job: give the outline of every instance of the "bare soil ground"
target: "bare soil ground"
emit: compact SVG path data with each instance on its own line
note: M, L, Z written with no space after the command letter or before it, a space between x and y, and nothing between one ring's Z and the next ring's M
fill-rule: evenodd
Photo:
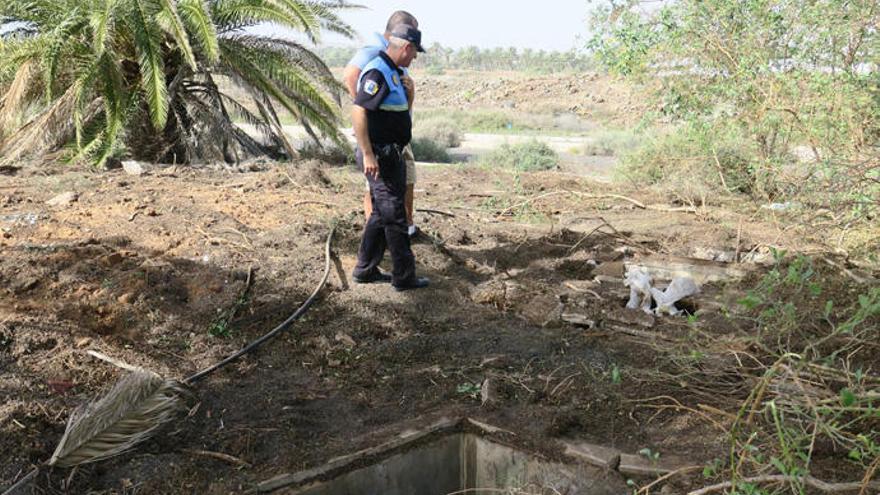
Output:
M800 251L825 251L822 234L783 225L752 205L718 201L694 213L639 208L608 193L622 194L648 205L666 199L559 172L522 174L464 166L422 167L416 206L455 215L419 212L415 218L425 234L413 244L419 271L433 280L430 289L400 294L383 285L350 285L333 273L329 288L305 318L276 340L196 387L192 413L128 455L74 470L56 470L38 479L38 493L240 493L273 476L319 465L332 458L374 445L405 427L425 424L442 417L471 417L515 433L502 439L556 459L562 455L556 439L578 439L636 452L644 447L697 465L723 454L722 435L697 407L698 398L681 408L656 408L650 400L668 393L650 377L662 369L651 337L688 332L684 318L663 317L648 321L623 309L627 294L621 262L669 256L705 256L706 250L764 253L769 245ZM333 223L338 225L334 246L348 274L353 266L363 220L359 210L364 181L356 170L316 163L254 163L239 169L166 167L135 178L121 171L97 172L64 166L34 170L26 167L0 179L0 487L50 456L72 410L116 381L121 371L84 353L90 348L171 377L184 377L211 364L283 321L305 298L321 277L324 241ZM750 281L707 284L690 309L702 308L700 325L720 336L736 330L721 311L750 285ZM591 329L561 321L560 312L574 311L594 321ZM75 202L53 206L45 202L66 190L78 193ZM250 268L255 282L231 320L228 313L242 297ZM687 476L674 478L672 493L681 493L690 481ZM203 455L199 451L222 453L240 460L241 464ZM488 402L472 391L478 383L490 389ZM618 329L640 329L634 336Z

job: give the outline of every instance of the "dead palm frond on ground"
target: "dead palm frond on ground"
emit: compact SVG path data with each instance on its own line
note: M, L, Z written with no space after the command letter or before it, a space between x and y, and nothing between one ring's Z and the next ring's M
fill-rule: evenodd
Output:
M254 155L292 156L295 152L282 133L282 111L304 126L314 138L323 136L340 143L338 95L341 87L325 64L306 44L274 36L255 34L251 28L268 23L278 32L291 29L314 43L326 31L352 36L352 29L338 17L339 10L356 7L343 1L251 0L9 0L0 5L0 158L4 162L45 153L68 144L71 157L102 165L108 158L127 154L137 159L181 163L223 160L231 163ZM236 123L246 123L258 132L246 132Z
M331 248L336 226L332 226L324 244L325 263L322 277L310 295L295 312L273 329L217 363L182 380L165 378L151 371L123 363L93 351L88 351L92 355L129 371L108 392L95 400L76 409L69 418L65 432L50 459L4 491L2 495L13 495L18 493L32 481L44 467L69 468L110 458L124 453L151 437L165 425L177 419L182 411L186 410L192 393L190 388L213 373L256 349L290 327L296 321L301 318L315 301L329 279L332 255ZM251 273L249 273L246 291L251 287Z

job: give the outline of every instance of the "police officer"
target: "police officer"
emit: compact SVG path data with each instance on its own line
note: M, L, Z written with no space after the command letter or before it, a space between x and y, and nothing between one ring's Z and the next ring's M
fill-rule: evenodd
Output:
M412 124L406 90L401 80L404 71L423 49L421 45L421 31L410 25L402 24L395 27L390 34L388 47L365 66L358 82L358 89L352 109L352 121L358 145L357 162L362 165L369 184L373 209L364 229L353 278L355 282L364 283L387 281L398 291L428 287L429 279L415 275L415 261L410 245L404 201L406 186L406 173L402 150L411 140ZM380 272L378 266L383 257L386 245L391 253L393 269L390 277Z
M413 15L405 11L395 11L388 19L384 33L374 33L372 44L359 49L346 66L343 73L343 81L352 98L356 96L358 82L365 66L387 48L391 33L395 27L401 24L408 24L418 29L418 22ZM408 226L408 234L412 237L419 231L414 224L413 216L414 208L414 187L416 180L416 174L415 159L410 145L404 147L404 157L406 165L407 180L405 203ZM404 75L400 78L406 88L411 112L415 91L413 81L404 69ZM365 217L368 219L372 211L372 205L368 183L364 197L364 207Z

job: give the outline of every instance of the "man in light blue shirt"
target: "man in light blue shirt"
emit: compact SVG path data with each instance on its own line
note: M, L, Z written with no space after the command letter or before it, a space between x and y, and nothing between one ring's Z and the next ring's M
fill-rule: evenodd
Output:
M408 25L418 28L418 21L410 13L403 11L396 11L389 17L384 34L374 33L372 43L360 49L348 63L343 71L343 81L352 98L356 97L359 78L364 67L388 47L388 38L397 25ZM413 221L413 204L414 186L416 178L415 162L411 146L407 145L403 152L406 165L406 184L405 205L409 236L413 236L417 231ZM406 70L400 82L405 86L409 105L411 113L415 94L414 83ZM372 210L372 203L368 189L364 197L364 208L366 219L370 217Z

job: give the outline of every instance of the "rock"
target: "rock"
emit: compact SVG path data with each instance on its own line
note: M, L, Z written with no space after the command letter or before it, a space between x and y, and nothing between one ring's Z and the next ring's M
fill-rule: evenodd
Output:
M347 347L352 348L356 346L356 342L352 337L347 334L340 331L335 336L335 340L342 343Z
M122 166L123 170L129 175L138 176L144 175L149 169L143 163L136 161L123 161Z
M114 252L105 256L101 258L101 263L106 266L111 267L119 264L123 260L123 256L118 252Z
M113 157L109 157L104 164L104 168L107 170L113 170L118 169L122 167L122 161L117 158Z
M609 261L611 262L600 263L592 272L594 276L600 276L613 277L617 279L622 280L625 274L625 264L621 261Z
M732 251L726 251L712 248L700 247L695 247L691 253L691 257L702 260L712 261L716 261L724 263L729 263L734 261L735 253Z
M39 279L34 277L30 277L18 281L11 286L13 293L19 294L30 291L36 287L39 283Z
M636 325L648 328L654 327L655 318L652 314L648 314L638 309L630 309L620 308L611 310L606 316L607 319L620 323L631 325Z
M546 327L559 322L562 314L563 306L554 295L541 295L534 298L523 307L522 314L526 319L535 324Z
M744 264L731 264L683 257L668 256L656 256L626 263L627 269L640 269L648 273L654 281L663 280L671 280L677 277L688 277L693 279L697 284L702 285L713 282L724 282L742 280L755 268Z
M92 339L88 337L82 337L75 340L75 347L79 349L81 349L87 347L91 343Z
M563 442L565 449L564 454L577 459L605 469L616 469L621 459L621 453L617 450L613 448L581 442Z
M584 327L588 329L594 328L596 324L595 320L589 318L585 315L577 313L569 312L563 312L561 316L562 321L572 324L576 326Z
M68 205L78 200L78 194L74 192L65 192L54 197L45 203L52 206L63 206Z
M117 298L117 301L122 304L129 304L134 300L135 296L133 293L128 292L121 295Z
M485 406L490 405L494 402L496 396L493 384L488 377L482 383L480 388L481 398L481 405Z
M626 475L647 476L661 476L669 473L679 468L676 464L667 460L651 460L641 455L621 454L618 469L619 472Z

